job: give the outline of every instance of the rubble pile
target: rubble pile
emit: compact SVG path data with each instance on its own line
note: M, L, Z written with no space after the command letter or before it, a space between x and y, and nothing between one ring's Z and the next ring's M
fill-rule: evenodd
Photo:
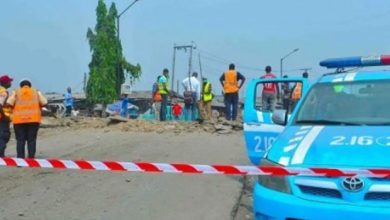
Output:
M74 129L93 128L100 128L108 131L119 130L125 132L143 132L150 133L148 132L164 133L168 132L176 134L198 132L204 132L222 134L229 134L243 129L242 122L235 122L227 121L222 118L214 119L213 122L199 122L167 121L163 122L147 120L112 120L108 118L78 117L56 119L51 117L44 117L41 126L43 128L61 128L61 127Z
M156 121L136 120L131 120L124 123L119 123L114 126L119 127L121 131L144 132L155 132L159 133L172 132L178 134L183 133L200 132L204 132L224 134L228 134L237 131L242 130L242 126L241 123L230 123L226 121L220 120L216 122L205 122L201 123L197 122L188 122L172 121L160 122Z
M103 128L107 127L107 120L106 120L102 118L88 117L81 117L61 118L47 117L43 117L43 119L41 123L41 128L52 128L67 127L71 127L72 129L93 128Z

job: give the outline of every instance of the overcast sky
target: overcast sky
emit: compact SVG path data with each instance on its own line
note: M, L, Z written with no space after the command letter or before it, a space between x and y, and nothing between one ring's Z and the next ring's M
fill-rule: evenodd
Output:
M296 48L301 50L284 60L284 68L289 76L302 74L301 68L312 68L310 72L312 80L327 70L318 66L319 61L325 58L362 55L390 54L390 5L388 0L268 0L140 0L137 4L121 17L121 38L125 55L130 62L141 64L143 71L142 78L134 87L140 90L149 90L154 80L164 67L172 68L173 44L187 44L194 40L198 48L194 52L194 70L199 71L198 55L200 52L204 76L208 77L215 84L214 88L219 89L218 78L227 67L229 62L235 62L240 72L250 79L260 77L266 65L271 65L278 74L280 58ZM0 0L0 73L9 73L18 82L23 78L30 78L34 85L45 92L54 91L63 92L68 85L77 91L81 91L84 72L88 72L88 64L91 58L86 35L87 27L95 27L95 10L98 0ZM177 55L176 73L181 80L187 73L188 52L180 51ZM132 0L116 0L118 11L123 10ZM108 6L112 1L106 1Z

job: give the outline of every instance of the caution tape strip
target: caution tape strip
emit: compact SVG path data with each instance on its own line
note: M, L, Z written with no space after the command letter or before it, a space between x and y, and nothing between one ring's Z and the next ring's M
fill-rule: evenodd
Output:
M11 167L47 168L56 169L88 170L105 171L139 172L148 173L165 173L188 174L207 174L230 175L267 176L314 176L337 177L362 176L367 177L386 178L390 178L390 168L376 169L347 169L325 168L307 168L289 167L267 166L250 166L228 165L202 165L179 163L171 163L173 164L163 163L135 162L99 161L75 160L45 159L24 159L8 157L9 158L0 158L0 166Z

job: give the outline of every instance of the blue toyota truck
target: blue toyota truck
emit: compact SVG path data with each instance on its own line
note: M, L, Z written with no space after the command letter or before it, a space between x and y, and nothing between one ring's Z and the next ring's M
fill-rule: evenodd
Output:
M260 79L251 81L247 88L244 110L244 132L248 156L251 162L256 165L296 167L353 168L390 168L390 71L365 71L362 67L390 65L390 56L354 57L331 59L320 62L321 66L334 69L334 71L324 75L314 84L310 86L304 78L296 78L265 80ZM275 219L390 219L390 179L382 178L368 178L358 176L343 178L290 176L286 177L276 176L259 176L254 188L254 216L255 220ZM293 105L289 104L283 108L278 108L270 112L264 111L261 104L262 88L267 83L276 83L281 86L294 88L296 84L301 83L301 98Z

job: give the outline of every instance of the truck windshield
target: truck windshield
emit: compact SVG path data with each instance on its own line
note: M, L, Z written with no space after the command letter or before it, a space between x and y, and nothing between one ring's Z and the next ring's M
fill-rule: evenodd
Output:
M387 108L390 106L390 81L382 81L359 81L332 83L320 83L314 86L303 101L296 118L294 124L318 124L341 125L390 125L390 109Z

